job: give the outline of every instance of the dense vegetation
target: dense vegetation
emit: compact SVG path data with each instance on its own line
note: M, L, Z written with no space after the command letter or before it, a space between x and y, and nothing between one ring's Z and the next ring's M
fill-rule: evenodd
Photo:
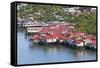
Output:
M65 6L59 6L45 5L32 4L28 4L25 6L24 4L24 6L19 3L18 5L19 5L17 9L18 9L17 14L17 16L21 18L28 19L30 17L34 18L32 19L34 20L41 21L39 22L43 21L47 22L48 21L53 21L51 22L56 21L64 21L68 22L75 23L75 27L76 29L75 30L87 33L90 33L95 34L96 32L96 14L94 13L90 13L92 12L88 13L82 12L83 13L78 16L72 15L70 13L64 12L63 7ZM82 10L81 7L80 9ZM67 7L68 9L68 6Z
M34 17L33 18L34 20L43 21L52 21L57 20L57 17L55 16L63 16L64 11L63 13L62 8L62 6L57 6L47 5L43 5L33 4L35 5L31 4L27 4L27 6L23 6L19 7L17 15L22 18ZM59 19L58 18L58 20L59 20Z
M81 31L82 32L95 34L96 32L96 14L92 13L90 14L83 14L79 16L76 16L75 19L75 23L76 25L75 26L77 31Z

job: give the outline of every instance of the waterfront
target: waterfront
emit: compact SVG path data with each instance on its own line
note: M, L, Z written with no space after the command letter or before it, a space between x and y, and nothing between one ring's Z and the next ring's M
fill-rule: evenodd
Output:
M17 58L18 64L30 64L45 63L60 62L64 62L79 61L96 60L96 51L88 50L83 50L85 49L81 50L71 49L67 47L61 45L59 46L40 46L32 45L32 41L29 41L28 36L25 35L25 31L21 30L23 31L17 31Z

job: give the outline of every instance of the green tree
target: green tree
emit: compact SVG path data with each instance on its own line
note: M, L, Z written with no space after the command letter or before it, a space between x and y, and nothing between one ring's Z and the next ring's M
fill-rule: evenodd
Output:
M28 4L25 6L23 6L19 4L20 7L17 12L18 12L17 15L22 18L27 18L31 15L32 18L33 16L33 19L40 21L52 21L57 20L56 15L63 16L63 13L62 6L51 5L47 5L33 4ZM59 19L58 18L58 20L59 20Z
M88 14L83 14L79 16L76 16L75 19L75 25L76 23L75 27L77 31L79 31L84 32L89 34L92 33L96 33L96 14L95 13L92 13Z

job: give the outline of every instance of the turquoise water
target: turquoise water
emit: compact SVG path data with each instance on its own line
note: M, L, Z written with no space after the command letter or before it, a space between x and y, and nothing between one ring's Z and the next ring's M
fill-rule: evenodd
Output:
M65 46L56 46L58 45L54 46L49 46L51 45L47 46L37 46L32 44L32 41L29 41L28 36L25 35L25 31L17 31L17 64L30 64L45 63L59 62L63 62L78 61L92 60L96 60L96 53L95 51L87 50L78 50L74 49L74 50L69 48Z

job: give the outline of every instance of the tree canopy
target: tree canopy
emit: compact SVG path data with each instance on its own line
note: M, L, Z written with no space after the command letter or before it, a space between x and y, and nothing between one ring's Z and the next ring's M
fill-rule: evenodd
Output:
M75 25L76 23L75 27L77 31L79 31L87 33L96 33L96 14L94 13L90 13L92 14L83 14L79 16L76 16L74 22L75 20Z
M34 20L43 21L48 21L57 20L57 16L63 16L63 13L62 6L55 6L57 5L53 6L51 5L47 5L33 4L27 4L26 6L22 6L19 4L20 7L19 7L17 15L22 18L34 17L33 18ZM58 18L58 20L59 20L59 19Z

